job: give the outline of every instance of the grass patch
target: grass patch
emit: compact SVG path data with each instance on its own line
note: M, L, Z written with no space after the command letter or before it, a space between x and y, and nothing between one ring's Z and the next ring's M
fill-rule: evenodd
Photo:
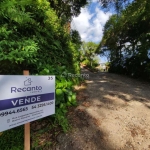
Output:
M20 126L3 132L2 133L0 136L0 150L23 150L24 148L24 126Z
M48 150L50 149L57 144L56 140L59 133L64 131L62 129L62 127L58 124L59 123L54 121L54 117L50 116L31 122L30 124L30 128L31 138L30 136L31 144L31 150ZM8 130L4 131L5 132L0 132L0 150L23 150L24 148L24 125Z

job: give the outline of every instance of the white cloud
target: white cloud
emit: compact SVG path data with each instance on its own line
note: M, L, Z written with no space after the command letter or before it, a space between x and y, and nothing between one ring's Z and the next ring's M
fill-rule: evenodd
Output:
M105 13L97 7L96 7L94 11L95 12L91 14L88 10L88 8L83 8L81 9L81 13L78 17L74 18L71 25L72 29L74 29L78 30L81 36L82 40L87 42L88 41L99 42L101 40L103 33L103 27L106 22L109 18L109 15L110 17L111 13Z
M98 2L98 0L90 0L93 2Z

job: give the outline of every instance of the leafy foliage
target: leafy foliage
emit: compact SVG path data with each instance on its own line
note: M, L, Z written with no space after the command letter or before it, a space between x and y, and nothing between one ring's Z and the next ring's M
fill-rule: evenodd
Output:
M68 122L65 116L67 112L67 107L74 105L76 105L76 95L73 91L73 87L71 87L75 84L73 79L72 78L68 78L68 76L65 76L63 75L69 73L65 66L59 67L51 66L47 66L47 68L46 68L40 72L40 75L51 75L55 74L56 78L56 107L55 122L62 126L62 127L65 132L67 131L69 127ZM60 74L61 73L63 74Z
M115 11L119 14L121 11L122 10L126 8L130 3L134 1L134 0L133 1L129 0L98 0L100 4L101 4L103 9L106 10L111 10Z
M88 5L88 1L86 0L64 0L66 1L60 0L49 0L51 8L53 8L56 12L56 13L59 18L61 17L63 21L64 20L69 20L67 21L71 20L71 17L78 16L80 13L81 7L84 7L87 3Z
M79 45L80 46L81 46L82 42L81 43L81 38L78 31L76 30L71 30L71 32L72 42ZM79 48L80 48L81 47L79 47Z
M92 67L94 67L98 65L99 63L97 57L96 59L97 47L98 45L96 43L90 42L86 42L88 43L83 42L83 50L81 52L81 62L85 64L90 67L94 66Z
M102 49L101 50L103 53L108 50L110 51L110 60L111 62L110 67L110 71L113 72L125 74L135 77L140 77L150 79L149 68L149 64L150 58L148 55L148 51L150 48L150 42L149 44L150 38L149 34L150 32L150 27L149 23L150 19L149 14L150 13L149 9L150 3L146 0L143 1L141 0L138 1L136 1L129 5L126 9L122 11L120 15L114 15L110 17L110 18L105 25L103 38L99 45L98 49Z
M51 116L56 124L60 125L64 131L67 131L69 127L66 117L68 107L76 105L76 95L73 91L73 86L81 81L79 78L71 78L67 76L62 76L63 72L64 73L80 74L80 53L79 51L81 43L78 33L74 30L71 35L62 23L63 18L59 18L57 13L54 9L50 7L51 4L46 0L25 0L11 0L13 1L5 0L1 0L0 3L0 74L8 74L15 75L22 74L22 70L27 69L29 70L31 75L56 75L56 114L53 116ZM9 138L12 138L13 133L16 130L12 129L3 133L0 137L0 144L2 149L22 149L22 145L20 145L20 140L22 143L22 138L20 138L20 134L23 137L22 131L18 131L16 137L16 141L17 145L16 146L12 140L7 140L9 134L12 134ZM5 138L5 142L3 142L3 138ZM8 146L6 148L6 140Z
M1 11L0 16L1 19L0 24L0 34L1 40L0 45L0 54L1 58L0 60L1 74L7 74L11 73L10 69L16 70L16 74L21 74L23 69L28 69L32 68L31 73L35 73L44 68L42 67L47 64L66 65L70 68L74 68L72 66L68 66L68 61L73 63L72 60L73 58L72 53L70 50L70 44L71 40L70 36L66 30L61 26L60 21L53 10L49 7L49 3L45 0L46 1L32 1L28 0L27 2L17 0L10 2L7 0L1 1L0 7Z

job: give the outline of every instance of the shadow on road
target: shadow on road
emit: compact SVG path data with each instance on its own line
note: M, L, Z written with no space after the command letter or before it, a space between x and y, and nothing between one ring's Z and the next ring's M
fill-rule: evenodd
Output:
M150 141L144 137L150 138L150 131L149 126L150 118L148 114L150 113L150 93L149 95L150 84L145 82L141 82L130 78L104 72L92 73L85 69L83 69L82 72L83 73L89 74L89 78L77 89L77 94L78 106L69 110L68 116L69 120L72 125L72 131L66 134L62 134L58 136L59 145L57 149L66 150L117 150L121 149L126 150L144 148L148 148ZM139 144L139 139L145 141L145 142ZM148 126L147 130L144 129Z

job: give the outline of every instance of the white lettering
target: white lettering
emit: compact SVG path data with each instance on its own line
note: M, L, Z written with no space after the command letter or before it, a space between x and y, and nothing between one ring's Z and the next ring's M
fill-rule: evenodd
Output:
M41 96L37 96L35 97L28 97L27 99L27 97L23 99L24 98L20 99L14 100L11 101L14 107L15 106L16 106L18 102L20 104L18 105L30 104L31 103L35 103L37 100L37 102L41 101Z
M19 105L23 105L23 99L19 99Z
M36 97L31 97L31 101L32 103L36 101Z
M37 96L37 101L41 101L41 96Z
M17 106L16 105L18 101L17 99L16 102L12 101L11 101L13 105L13 106Z
M30 103L30 98L26 99L28 98L25 98L25 104L28 103Z

